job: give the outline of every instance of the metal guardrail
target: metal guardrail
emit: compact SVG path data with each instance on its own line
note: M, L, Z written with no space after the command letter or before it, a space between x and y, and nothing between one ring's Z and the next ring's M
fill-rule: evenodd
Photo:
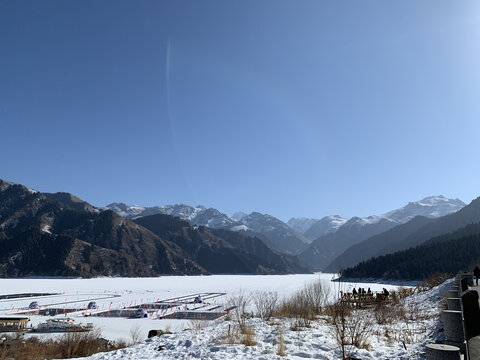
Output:
M457 275L448 293L447 304L447 310L443 310L442 317L444 325L445 337L445 344L426 344L426 360L475 360L480 359L480 314L479 297L477 291L469 289L469 286L473 286L473 274L468 272L462 272Z

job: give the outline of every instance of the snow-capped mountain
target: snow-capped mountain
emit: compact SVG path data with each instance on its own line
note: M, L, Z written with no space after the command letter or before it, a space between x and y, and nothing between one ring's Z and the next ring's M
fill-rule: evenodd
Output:
M303 234L313 225L319 221L319 219L313 218L300 217L298 218L293 217L288 220L287 224L293 229L298 232Z
M135 205L131 206L120 203L112 203L104 208L112 210L121 216L132 219L136 219L141 217L159 214L170 215L175 216L187 221L193 225L206 226L212 228L230 228L239 224L238 223L216 209L212 208L207 208L201 205L194 207L182 204L150 207L144 207Z
M466 206L460 199L449 199L441 195L439 196L431 196L415 202L411 202L402 208L391 211L381 215L374 215L366 217L353 217L340 226L337 231L321 236L311 243L300 256L314 268L323 269L335 258L348 248L369 238L384 232L409 221L418 216L423 216L431 218L435 218L447 215L455 212Z
M272 247L288 253L295 254L303 250L310 242L308 239L277 218L267 214L262 214L257 212L253 212L248 215L241 218L240 223L252 230L254 233L262 235L261 238L265 241Z
M248 215L247 213L243 212L239 211L241 212L237 212L232 215L231 218L232 219L236 221L241 221L241 219Z
M317 221L308 228L303 233L306 237L312 241L324 235L335 232L348 220L338 215L332 215L330 216L326 216L321 219Z
M455 212L467 205L462 201L458 199L449 199L441 195L438 196L430 196L415 202L410 202L405 206L399 209L393 210L381 215L374 215L362 218L356 217L352 218L345 223L345 226L359 226L377 224L381 219L386 220L396 224L402 224L407 222L417 216L424 216L430 218L435 218L447 215Z
M106 206L105 208L114 211L119 215L131 219L135 219L141 217L158 214L170 215L179 217L190 222L207 209L203 206L200 205L196 207L180 204L162 206L148 207L133 205L127 205L123 203L113 203Z
M202 206L193 207L181 204L173 205L151 207L133 206L129 206L122 203L113 203L104 208L109 209L124 217L135 219L146 216L158 214L163 214L177 216L193 225L206 226L213 229L226 229L234 231L241 231L246 232L250 235L259 237L271 247L280 251L293 254L297 253L305 248L310 241L301 234L292 229L286 224L280 220L270 215L253 212L248 215L241 212L234 214L231 218L214 208L206 208Z
M435 218L447 215L457 211L466 205L460 199L449 199L441 195L437 196L430 196L415 202L410 202L405 206L399 209L396 209L381 215L373 215L366 217L354 217L350 219L346 219L338 215L327 216L312 223L309 228L299 232L303 233L306 237L313 241L324 235L335 232L342 226L356 228L360 228L366 225L373 225L383 220L384 224L389 222L393 225L406 223L417 216L424 216L430 218ZM292 218L289 222L290 226L295 229L295 227L300 228L304 224L308 224L308 220L315 220L304 218Z
M382 216L399 223L404 223L412 219L417 216L424 216L430 218L435 218L444 216L455 212L467 205L462 201L458 199L449 199L441 195L437 196L430 196L415 202L410 202L405 206L399 209L391 211L383 215Z
M456 211L465 205L462 201L455 199L448 199L442 196L431 196L416 202L412 202L400 209L394 210L382 215L374 215L362 218L354 217L348 220L338 215L327 216L315 222L315 219L301 218L293 218L289 221L291 226L270 215L253 212L248 215L242 212L235 213L231 218L216 209L199 206L194 207L182 204L150 207L136 206L129 206L122 203L113 203L106 207L124 217L135 219L149 215L162 214L177 216L193 225L206 226L213 229L224 229L247 232L251 235L260 237L271 247L284 252L295 254L305 249L312 240L339 232L338 236L342 238L339 242L343 250L350 245L352 241L360 241L408 221L418 215L433 217L442 216ZM292 228L306 228L308 224L314 222L304 234ZM316 252L323 252L320 247ZM334 251L329 255L334 255ZM310 252L310 256L314 253Z
M228 216L213 208L208 208L201 211L194 217L190 220L189 220L192 224L196 225L205 226L216 229L219 228L231 228L238 223L228 217Z

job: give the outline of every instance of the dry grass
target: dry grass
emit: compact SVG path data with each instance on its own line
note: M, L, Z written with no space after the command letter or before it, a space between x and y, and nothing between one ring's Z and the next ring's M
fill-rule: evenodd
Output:
M35 337L28 338L18 337L11 337L7 335L1 335L0 337L7 339L0 344L0 360L18 359L27 360L51 359L85 357L100 352L110 351L121 348L126 347L126 342L120 342L114 343L101 339L99 330L94 332L68 333L56 340L48 340L42 341Z
M227 329L227 333L222 337L221 343L232 345L237 344L242 344L246 346L253 346L257 344L255 337L255 333L253 328L249 326L240 327L236 325L229 325Z
M422 291L429 290L436 286L440 285L442 283L446 280L453 277L453 275L445 273L438 273L433 275L428 278L424 279L422 283L421 284L417 286Z
M325 312L329 295L330 287L319 280L306 285L303 289L302 289L293 294L290 298L284 299L279 305L274 313L275 316L295 319L291 329L297 331L305 327L311 327L311 322L317 318L317 316Z
M257 343L255 340L255 333L252 327L246 326L244 326L240 331L243 336L240 342L246 346L253 346L257 344Z
M286 346L284 340L284 333L283 326L280 326L279 328L279 332L277 344L277 350L276 354L279 356L283 357L286 356Z
M194 330L197 331L198 331L208 326L209 325L209 321L203 320L190 320L189 324L189 328Z

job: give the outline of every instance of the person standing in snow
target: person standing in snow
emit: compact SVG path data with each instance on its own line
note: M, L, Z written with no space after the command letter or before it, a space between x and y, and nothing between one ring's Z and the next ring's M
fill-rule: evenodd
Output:
M477 266L476 265L473 272L476 279L476 284L478 287L478 282L480 275L480 268Z

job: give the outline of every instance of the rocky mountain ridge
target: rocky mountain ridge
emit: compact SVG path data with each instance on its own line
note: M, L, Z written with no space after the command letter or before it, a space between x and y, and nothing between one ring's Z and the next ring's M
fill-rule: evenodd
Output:
M129 206L122 203L114 203L104 207L116 212L121 215L131 219L135 219L146 215L165 214L176 216L184 220L188 221L191 225L204 226L214 229L224 229L243 232L248 235L259 237L274 249L290 254L296 254L303 250L309 243L309 239L294 230L284 222L270 215L253 212L249 214L241 213L236 213L231 218L216 209L199 206L193 207L181 204L151 207Z
M459 199L449 199L441 195L439 196L431 196L415 202L411 202L403 207L381 215L374 215L362 218L358 217L351 218L339 227L337 231L323 235L311 243L299 256L309 264L312 268L324 270L334 259L350 247L355 245L374 236L385 232L399 225L404 224L418 216L429 218L433 218L445 216L457 212L466 205Z
M179 243L160 236L140 225L109 210L98 209L71 194L65 193L45 194L31 190L24 186L0 180L0 245L2 249L0 256L0 276L8 277L23 276L80 276L84 277L99 276L157 276L161 274L207 274L211 272L194 260L198 255L189 252ZM232 235L226 240L217 235L208 234L187 223L184 231L195 237L202 249L209 249L213 265L204 262L205 266L216 271L215 262L222 262L222 251L228 250L231 259L236 259L242 266L233 266L233 262L226 262L221 268L223 273L234 273L241 268L242 273L291 273L300 269L304 272L308 270L300 265L295 257L281 262L272 251L259 239L251 239L247 236L240 241ZM249 241L257 244L256 249L262 248L262 256L255 254L254 248L243 245ZM236 241L242 242L237 246L231 245ZM164 215L168 218L177 219L173 216ZM233 233L228 231L223 236ZM208 240L215 236L215 241Z

